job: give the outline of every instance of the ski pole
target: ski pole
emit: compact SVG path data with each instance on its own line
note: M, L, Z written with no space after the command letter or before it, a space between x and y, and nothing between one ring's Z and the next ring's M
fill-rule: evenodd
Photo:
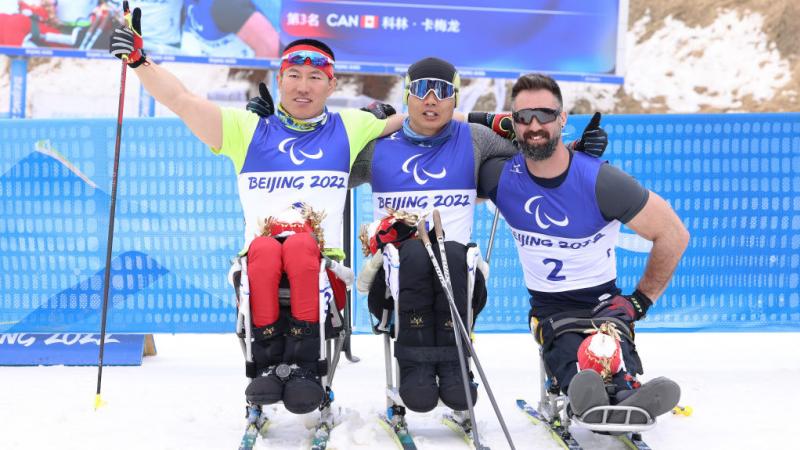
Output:
M112 188L109 217L109 223L105 264L103 298L98 365L97 387L95 401L95 410L102 406L101 391L102 375L106 329L110 280L111 262L113 239L118 173L122 128L127 67L127 57L123 56L121 64L120 89L118 105L117 123L114 162L112 178ZM130 13L128 2L124 0L123 5L124 13L127 17Z
M438 210L434 210L433 215L434 227L440 249L443 266L448 272L444 277L436 262L435 258L431 258L435 270L441 282L446 280L447 286L442 282L449 303L454 324L459 332L470 354L473 358L480 378L483 382L491 403L502 429L511 449L515 449L511 436L495 398L492 390L470 338L470 335L459 315L455 304L454 295L447 266L447 260L444 245L444 239L441 218ZM423 244L428 235L424 233ZM474 427L474 417L470 411ZM467 390L468 400L470 394ZM457 342L459 341L457 333ZM477 436L477 429L475 433Z
M449 270L446 259L443 236L439 214L438 210L433 210L435 231L442 260L442 268L440 269L433 252L431 243L425 227L425 221L421 219L418 225L419 229L418 232L429 255L432 263L448 300L451 316L451 320L455 324L456 318L460 319L452 294L452 289L449 277ZM463 347L464 345L458 329L454 327L455 339L458 353L458 357L462 379L466 397L475 447L479 449L481 448L477 423L474 412L473 400L470 388L470 382L468 376L467 363Z
M489 240L487 246L485 261L488 265L490 259L493 247L497 226L499 219L499 209L495 203L495 211L492 224Z
M352 293L349 289L346 293L345 312L345 322L344 327L345 333L343 350L347 359L351 362L359 362L360 358L352 354L351 336L353 328L352 323ZM343 229L349 231L344 234L344 248L347 250L344 262L345 266L349 267L353 267L351 258L352 250L351 234L352 220L352 200L349 190L346 195L345 210L343 222Z

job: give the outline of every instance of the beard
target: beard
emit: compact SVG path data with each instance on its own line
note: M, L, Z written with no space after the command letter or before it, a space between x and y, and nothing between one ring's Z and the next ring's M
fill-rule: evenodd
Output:
M552 137L544 130L540 130L535 132L529 130L523 135L523 139L518 141L519 147L525 157L534 161L540 161L545 160L551 157L555 151L560 135ZM529 144L528 140L541 135L546 141L541 144Z

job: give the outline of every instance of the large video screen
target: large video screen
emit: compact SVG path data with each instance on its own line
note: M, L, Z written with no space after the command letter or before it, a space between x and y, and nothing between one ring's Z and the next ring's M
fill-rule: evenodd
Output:
M465 76L515 77L522 73L537 71L551 73L555 78L617 83L623 80L622 43L627 21L627 0L499 0L491 2L480 0L433 0L429 3L403 0L385 1L337 0L131 0L129 5L142 9L142 32L147 53L154 59L271 68L278 67L280 51L291 41L305 37L321 39L334 50L339 71L375 73L403 73L408 65L423 57L437 56L453 62ZM107 57L109 37L114 28L122 25L121 0L2 0L0 4L0 53L25 56Z

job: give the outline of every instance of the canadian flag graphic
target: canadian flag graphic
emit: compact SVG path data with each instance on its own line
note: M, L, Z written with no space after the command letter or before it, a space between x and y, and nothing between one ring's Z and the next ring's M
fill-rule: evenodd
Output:
M361 18L361 27L367 29L374 29L378 28L379 17L375 15L362 15Z

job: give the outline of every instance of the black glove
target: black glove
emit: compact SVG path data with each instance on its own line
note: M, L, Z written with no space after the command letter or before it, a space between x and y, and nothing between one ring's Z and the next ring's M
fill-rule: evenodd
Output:
M601 112L596 112L584 130L580 139L574 142L573 147L574 150L583 152L590 155L598 158L602 156L608 144L608 138L607 134L600 126Z
M270 93L265 83L261 82L259 84L259 90L260 96L249 99L246 108L247 110L252 112L263 118L269 117L274 114L274 103Z
M143 42L141 30L141 10L137 7L130 14L127 1L122 4L128 25L124 27L120 27L114 30L111 36L109 51L112 55L127 61L129 67L134 68L138 67L146 62L146 55L143 46Z
M620 319L630 323L639 320L645 316L648 309L653 303L647 296L637 289L631 294L623 296L619 295L601 302L592 310L593 317L612 317Z
M360 108L360 110L371 113L377 118L382 120L387 118L392 115L396 114L396 110L389 104L374 101L365 107Z

